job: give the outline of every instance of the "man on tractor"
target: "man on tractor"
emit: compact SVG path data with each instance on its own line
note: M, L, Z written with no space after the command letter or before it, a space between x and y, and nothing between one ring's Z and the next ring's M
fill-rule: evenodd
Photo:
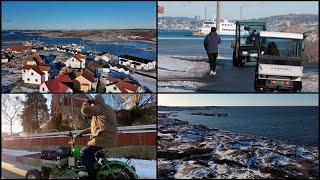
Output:
M95 153L103 148L108 148L117 146L117 122L115 113L113 109L109 106L105 104L102 95L97 94L94 99L87 102L83 103L81 111L84 115L92 118L91 123L91 127L84 130L78 135L89 133L91 133L90 140L87 145L81 151L81 157L83 165L85 166L88 173L89 178L95 179L96 175L94 168L95 157L94 156Z

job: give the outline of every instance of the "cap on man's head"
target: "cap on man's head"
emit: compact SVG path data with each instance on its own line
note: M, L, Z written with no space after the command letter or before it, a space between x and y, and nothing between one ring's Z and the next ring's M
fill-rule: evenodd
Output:
M212 27L211 30L211 32L216 32L216 28L214 27Z

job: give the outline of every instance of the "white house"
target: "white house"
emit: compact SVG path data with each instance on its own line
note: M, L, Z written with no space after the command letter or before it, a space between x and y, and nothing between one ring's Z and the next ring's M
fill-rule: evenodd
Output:
M76 54L76 55L66 60L68 61L65 62L66 66L66 67L75 68L85 68L85 63L86 57L82 55L78 54Z
M8 57L4 55L2 55L1 62L2 63L8 63L9 61Z
M140 70L151 70L156 68L156 64L155 60L150 60L142 58L126 55L122 55L124 56L119 56L119 64L135 69Z
M24 65L22 69L22 78L24 82L24 83L35 84L41 84L46 81L48 81L49 77L49 71L50 67L45 65Z
M130 71L126 66L120 65L112 65L114 66L110 65L110 69L114 71L121 72L119 73L129 74L130 72Z
M106 93L138 93L143 92L143 89L139 86L136 84L128 82L124 80L119 79L110 77L106 77L105 79L106 85L105 84Z
M40 70L37 66L32 67L34 68L24 69L22 71L22 78L24 82L24 83L35 84L39 85L43 83L44 81L45 83L46 74Z
M100 59L105 61L108 62L112 60L112 56L108 54L104 54L100 56Z

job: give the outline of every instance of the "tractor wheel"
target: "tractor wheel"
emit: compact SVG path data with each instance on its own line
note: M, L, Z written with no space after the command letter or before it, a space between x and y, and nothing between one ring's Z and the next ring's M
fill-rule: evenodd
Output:
M119 173L115 174L99 174L99 171L96 178L99 179L135 179L135 175L128 170L129 169L125 169L121 172L123 173L117 174ZM121 169L125 168L124 166L117 164L111 164L108 166L112 169ZM103 170L108 170L106 169L101 169L98 171Z
M49 179L49 176L51 172L51 169L46 167L41 167L41 175L42 179Z
M36 169L31 169L33 170L29 170L26 175L26 179L41 179L41 173Z

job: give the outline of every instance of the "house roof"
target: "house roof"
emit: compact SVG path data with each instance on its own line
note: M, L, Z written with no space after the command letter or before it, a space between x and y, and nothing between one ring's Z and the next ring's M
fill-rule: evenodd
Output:
M102 64L97 61L92 61L92 62L88 64L87 68L92 71L95 71L96 68L101 68L104 66Z
M105 77L105 79L113 83L120 81L121 81L121 79L110 77Z
M85 68L82 72L82 76L88 80L93 83L94 81L94 73L89 70L90 69Z
M41 75L42 75L46 74L41 70L40 70L39 66L35 65L25 65L21 68L24 69L28 70L32 69L36 72Z
M45 83L50 92L55 93L60 93L67 92L67 91L70 87L69 83L70 85L72 82L69 76L67 75L63 75L65 76L61 76L57 78L47 81Z
M27 56L22 60L24 65L27 63L25 62L32 61L36 61L37 64L42 63L44 63L44 58L43 58L39 55L36 53L31 53L31 54Z
M79 61L84 61L86 57L85 55L77 54L73 57Z
M49 65L40 63L39 65L38 65L40 70L43 71L49 71L50 70L50 66Z
M17 47L12 47L11 50L14 51L23 51L32 49L32 46L15 46Z
M133 92L137 92L137 91L139 87L138 85L134 84L124 81L120 81L115 84L119 89L120 91L125 93L130 91Z
M125 70L125 71L129 71L129 68L125 66L120 64L116 64L115 66L120 69L121 68Z

